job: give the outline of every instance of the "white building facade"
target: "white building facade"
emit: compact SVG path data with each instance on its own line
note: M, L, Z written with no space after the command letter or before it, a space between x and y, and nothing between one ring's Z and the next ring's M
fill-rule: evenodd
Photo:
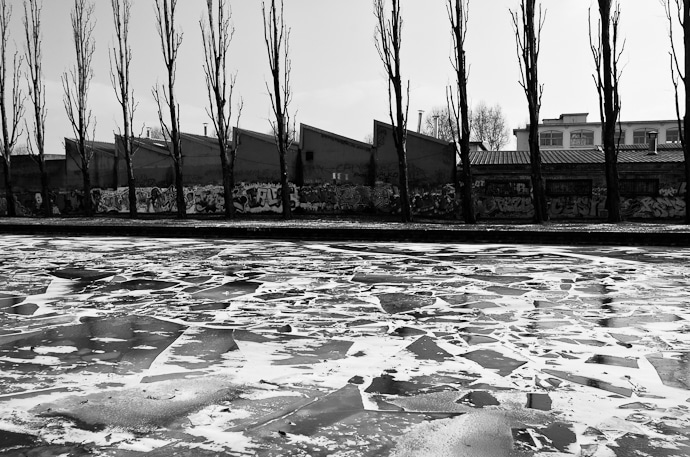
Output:
M545 149L565 149L588 148L603 144L601 122L587 122L588 113L563 114L557 119L544 119L539 128L540 146ZM648 132L656 132L658 144L681 142L680 138L677 120L653 120L651 121L624 121L620 123L620 144L625 145L644 144L648 142ZM529 127L513 130L517 143L516 150L529 150Z

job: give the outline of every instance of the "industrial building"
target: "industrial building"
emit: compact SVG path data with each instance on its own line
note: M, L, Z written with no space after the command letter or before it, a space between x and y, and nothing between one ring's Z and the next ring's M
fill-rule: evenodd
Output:
M299 142L290 147L287 159L293 209L298 212L331 214L352 213L395 213L399 211L398 160L390 124L373 121L373 144L355 140L308 125L300 125ZM562 129L563 144L542 146L542 159L550 214L553 219L606 219L606 185L604 173L604 153L594 144L600 137L597 124L586 122L586 115L562 115L560 124L543 122L553 141L555 125ZM618 158L623 211L626 218L671 219L684 217L686 185L683 172L683 150L678 142L665 140L674 139L672 121L635 123L631 134L640 129L654 128L662 141L651 148L647 143L622 145ZM481 143L473 143L471 154L476 214L481 219L528 219L532 217L529 153L525 147L515 151L490 151ZM454 145L420 133L407 132L407 161L413 212L422 217L458 219L461 215L454 185L460 172ZM277 213L281 211L279 159L273 136L243 129L234 129L232 143L237 155L234 172L236 185L232 204L239 213ZM183 155L182 169L188 213L221 214L225 204L222 189L222 175L216 138L210 136L183 134L181 139ZM138 211L142 213L166 213L176 211L173 165L164 139L138 138L135 142L134 164ZM93 155L90 167L93 200L98 212L128 213L127 176L121 138L116 137L113 143L89 142ZM56 213L79 213L83 197L80 164L74 140L65 139L65 155L48 157L49 183L53 196L52 205ZM18 213L25 215L40 214L41 201L38 168L30 156L15 156L12 163ZM524 132L518 129L518 147ZM0 199L0 213L5 202Z

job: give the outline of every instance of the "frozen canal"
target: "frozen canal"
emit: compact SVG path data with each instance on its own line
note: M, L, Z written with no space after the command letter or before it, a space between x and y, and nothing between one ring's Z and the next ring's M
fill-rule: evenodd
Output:
M553 247L497 245L374 243L317 243L99 238L58 239L7 235L0 239L0 455L208 456L213 455L306 456L689 456L690 444L690 249Z

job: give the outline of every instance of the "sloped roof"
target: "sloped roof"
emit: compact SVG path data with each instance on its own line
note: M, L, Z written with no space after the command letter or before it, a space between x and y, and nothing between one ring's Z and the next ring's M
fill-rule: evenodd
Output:
M88 147L95 151L94 152L98 153L102 153L115 154L115 144L110 142L94 141L90 140L86 142ZM78 140L70 138L65 138L65 143L70 143L76 146Z
M324 135L332 139L339 140L347 143L353 146L363 149L369 150L373 147L371 144L353 139L321 129L302 123L301 122L300 127L301 136L300 134L300 144L303 148L304 144L305 132L310 130L317 133Z
M659 144L657 150L657 155L650 154L647 145L624 145L619 148L618 163L684 163L684 154L681 146L677 144ZM596 148L590 149L548 149L541 150L542 164L601 164L605 163L603 150ZM483 151L479 150L470 152L471 165L528 165L530 161L530 151Z

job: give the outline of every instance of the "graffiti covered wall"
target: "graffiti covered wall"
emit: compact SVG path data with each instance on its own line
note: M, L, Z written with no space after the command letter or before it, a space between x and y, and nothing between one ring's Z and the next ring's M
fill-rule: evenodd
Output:
M291 208L298 212L313 214L368 213L397 214L400 210L398 187L387 184L375 186L322 184L310 186L291 186ZM475 184L475 211L480 219L531 219L534 210L529 192L518 183L506 192L510 195L497 195L480 179ZM662 187L656 197L646 196L621 198L623 217L639 219L678 219L684 217L686 209L685 201L686 183ZM235 187L232 203L239 214L281 214L280 184L268 183L241 183ZM595 219L604 217L606 206L606 189L594 187L590 196L565 196L548 198L549 212L552 219ZM416 189L411 190L413 214L433 218L461 218L460 210L453 186L449 184L429 191ZM222 186L197 186L184 189L187 214L223 214L225 207ZM176 189L172 186L136 188L137 211L142 214L163 214L176 212ZM120 188L116 190L94 189L91 194L98 213L129 213L128 188ZM83 211L83 194L78 191L52 193L50 202L54 214L78 214ZM42 215L43 201L40 193L15 194L16 213L21 216ZM6 199L0 196L0 216L6 213Z
M621 208L624 218L644 219L679 219L685 216L686 206L685 202L686 182L678 185L667 185L659 190L659 195L655 197L647 196L625 197L621 199ZM506 191L504 195L494 195L487 187L486 182L477 180L475 184L475 200L477 215L482 218L530 219L534 213L531 195L526 195L518 188L521 183L515 183L514 189ZM550 218L555 219L563 219L602 218L606 211L606 188L598 187L592 189L591 195L585 196L560 196L547 198Z

